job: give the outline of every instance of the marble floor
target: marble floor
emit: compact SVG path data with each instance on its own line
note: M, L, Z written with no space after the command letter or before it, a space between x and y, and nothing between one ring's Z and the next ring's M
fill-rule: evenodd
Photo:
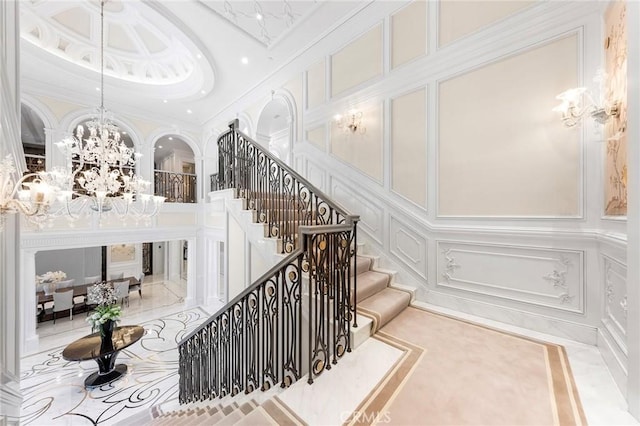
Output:
M149 306L135 306L137 295L133 295L126 323L144 324L147 333L141 341L121 353L118 359L129 366L127 377L113 384L87 392L82 385L85 376L97 369L93 361L79 363L64 361L59 355L66 344L87 333L88 328L71 326L66 330L41 337L39 353L23 357L21 386L25 396L21 424L43 425L56 424L114 424L130 418L142 419L150 406L175 399L177 395L177 359L176 342L215 311L219 306L184 309L177 287L157 280L155 290L149 290L158 296L158 300ZM305 380L298 382L280 394L279 398L311 425L327 425L342 424L342 420L371 391L397 360L400 352L380 341L370 339L344 358L331 370L320 376L312 386L308 386ZM499 329L558 344L565 345L588 424L595 425L616 425L639 424L627 413L624 398L614 383L596 347L591 346L431 306L423 307ZM337 393L336 389L343 389L345 381L356 386L346 392ZM177 298L170 305L167 292L171 292ZM139 419L135 424L144 424Z

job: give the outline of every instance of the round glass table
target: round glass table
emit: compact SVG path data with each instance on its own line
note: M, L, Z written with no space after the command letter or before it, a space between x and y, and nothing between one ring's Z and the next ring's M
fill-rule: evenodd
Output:
M121 326L114 329L111 341L103 341L99 333L95 333L83 337L69 344L62 352L62 356L65 360L74 361L78 361L95 360L100 370L88 376L85 380L85 388L93 388L108 384L122 377L127 371L127 366L124 364L115 365L116 358L120 351L138 341L144 334L144 328L140 326Z

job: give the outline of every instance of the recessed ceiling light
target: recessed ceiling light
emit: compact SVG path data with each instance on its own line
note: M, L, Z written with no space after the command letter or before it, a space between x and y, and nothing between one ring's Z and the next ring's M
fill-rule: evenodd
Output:
M242 57L241 60L242 64L246 64L244 65L248 64L249 61L247 57Z
M168 138L169 140L173 140L173 137L169 136Z
M202 55L200 54L198 54L196 55L197 59L201 59L202 57Z
M199 93L204 94L207 92L205 90L200 90L202 91Z
M163 103L167 103L168 101L169 100L165 99L164 98Z
M189 114L193 113L192 112L192 110L191 109L187 109L186 113L187 112Z
M260 13L256 13L256 19L258 20L262 20L263 18L263 17Z
M126 135L128 133L125 131L121 131L123 132L121 133Z
M96 87L96 91L100 91L101 90L100 87Z
M164 147L162 145L158 145L158 148L162 149Z

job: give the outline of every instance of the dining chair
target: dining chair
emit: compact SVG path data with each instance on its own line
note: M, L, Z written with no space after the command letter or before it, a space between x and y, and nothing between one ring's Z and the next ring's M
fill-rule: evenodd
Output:
M94 276L84 277L84 284L93 284L101 281L101 277L99 274L98 276Z
M141 290L145 275L142 273L138 279L138 283L136 284L130 285L129 290L129 292L137 290L139 294L140 298L142 298L142 295Z
M122 273L109 274L109 279L112 280L116 280L124 278L124 272L120 272Z
M73 290L74 289L70 288L59 291L54 292L53 296L54 300L53 313L53 322L55 325L56 317L56 313L66 311L64 310L69 310L70 320L74 319L73 318L73 308L74 304L73 299Z
M130 280L125 280L121 281L114 282L115 295L118 300L118 302L122 304L126 301L128 307L129 303L129 286Z

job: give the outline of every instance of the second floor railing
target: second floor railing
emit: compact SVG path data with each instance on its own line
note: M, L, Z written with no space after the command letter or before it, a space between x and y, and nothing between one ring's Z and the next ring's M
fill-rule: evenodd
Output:
M166 202L179 203L197 203L197 177L195 174L170 172L168 171L154 170L154 194L160 196L165 196Z

